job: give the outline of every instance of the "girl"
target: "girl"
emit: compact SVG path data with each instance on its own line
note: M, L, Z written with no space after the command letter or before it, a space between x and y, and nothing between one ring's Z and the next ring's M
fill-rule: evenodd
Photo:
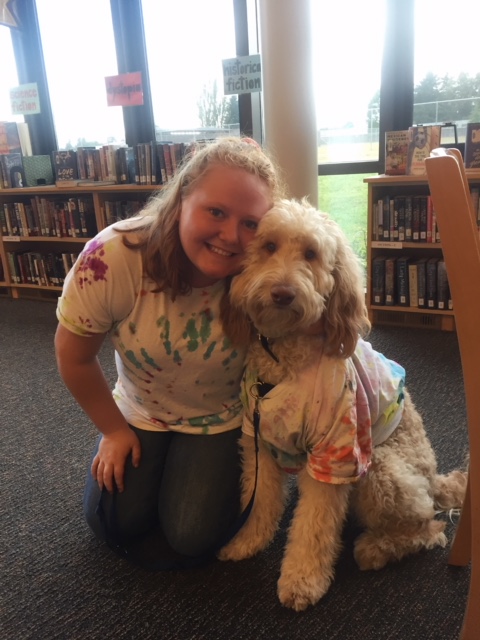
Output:
M218 548L238 514L240 465L237 443L242 420L239 390L245 352L226 339L220 319L221 304L225 308L230 278L239 271L246 247L253 237L258 223L282 191L274 165L256 144L235 138L225 138L198 148L163 189L149 201L140 216L109 226L88 243L67 278L56 310L59 323L55 339L58 368L67 387L100 432L84 494L84 508L87 521L97 536L131 555L142 546L153 563L163 568L191 564L212 554ZM112 394L96 356L107 334L114 344L118 379ZM164 538L169 546L165 560Z

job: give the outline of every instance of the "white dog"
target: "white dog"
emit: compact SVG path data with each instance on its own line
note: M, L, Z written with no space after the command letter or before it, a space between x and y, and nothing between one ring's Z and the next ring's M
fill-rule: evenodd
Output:
M244 381L243 397L246 409L242 438L243 458L243 502L244 508L255 490L253 508L244 527L218 554L222 560L241 560L263 550L273 538L285 506L287 473L297 473L299 496L289 533L277 589L281 603L298 611L314 604L326 593L333 578L335 563L340 550L342 529L350 503L365 530L355 542L355 559L361 569L378 569L419 549L446 545L443 522L434 520L435 507L448 509L461 506L466 484L465 474L455 470L445 477L437 474L435 457L420 418L403 384L404 369L375 352L361 337L370 329L365 306L361 267L337 224L304 202L283 200L265 215L249 248L244 271L233 280L230 293L231 309L226 311L225 325L234 340L251 339L253 328L263 339L251 341ZM253 421L256 408L259 416L258 457L255 452Z

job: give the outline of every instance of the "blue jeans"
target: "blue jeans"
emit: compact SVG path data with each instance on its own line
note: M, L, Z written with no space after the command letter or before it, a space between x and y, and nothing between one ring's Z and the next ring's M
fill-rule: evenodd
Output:
M84 495L84 510L87 522L98 538L114 542L149 560L152 566L161 564L161 568L176 568L189 565L188 558L200 558L213 553L223 542L239 514L240 504L240 480L241 468L238 441L241 429L214 435L193 435L170 432L152 432L131 427L140 440L142 453L139 467L134 469L130 456L126 463L124 492L111 494L105 490L101 492L96 481L88 474Z

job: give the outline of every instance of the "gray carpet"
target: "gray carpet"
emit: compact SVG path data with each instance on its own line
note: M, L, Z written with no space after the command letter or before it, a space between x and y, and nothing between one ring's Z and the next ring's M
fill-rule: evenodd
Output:
M273 544L256 558L238 563L214 563L202 569L154 574L134 567L114 555L93 537L82 518L81 501L84 479L96 433L63 386L56 371L52 341L56 324L53 303L0 298L0 318L1 531L0 638L11 640L106 640L111 639L218 640L297 639L308 640L455 640L459 634L468 589L469 569L447 566L447 549L424 552L377 572L360 572L351 557L355 526L346 524L343 552L338 563L335 582L326 597L315 607L300 615L281 607L276 598L276 585L290 509ZM463 463L466 447L466 422L460 362L455 334L382 327L371 332L374 347L406 366L410 393L424 417L443 472ZM110 381L114 376L111 347L106 346L100 355Z

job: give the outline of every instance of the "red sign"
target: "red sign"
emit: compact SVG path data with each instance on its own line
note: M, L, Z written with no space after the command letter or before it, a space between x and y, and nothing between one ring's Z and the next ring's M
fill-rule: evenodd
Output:
M107 77L105 79L107 95L107 106L138 106L144 104L143 97L143 92L141 72L130 73Z

